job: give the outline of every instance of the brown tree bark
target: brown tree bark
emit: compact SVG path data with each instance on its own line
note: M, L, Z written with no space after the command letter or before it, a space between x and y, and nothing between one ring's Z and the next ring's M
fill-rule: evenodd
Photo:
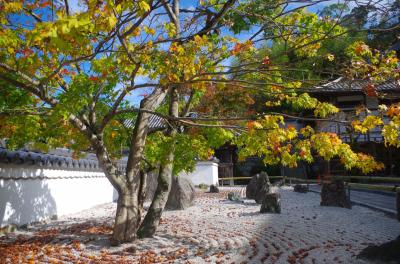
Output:
M122 243L134 241L136 237L136 231L140 222L140 209L137 196L135 190L132 188L124 188L119 194L117 204L117 208L113 232L111 240L111 245L118 245Z

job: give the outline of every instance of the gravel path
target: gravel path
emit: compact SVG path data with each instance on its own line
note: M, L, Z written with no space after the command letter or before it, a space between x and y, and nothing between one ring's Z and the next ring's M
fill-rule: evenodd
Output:
M28 231L20 232L19 239L16 235L0 238L0 263L13 263L10 258L30 260L42 263L61 260L65 263L86 263L90 260L94 263L250 263L361 263L354 256L371 243L382 243L396 238L400 233L400 223L396 220L388 217L383 214L363 207L355 206L351 210L347 209L319 206L319 195L315 193L302 194L293 192L291 188L285 187L279 190L282 196L282 214L258 214L260 206L249 200L242 203L229 202L225 198L231 188L222 187L219 194L198 193L196 205L184 211L168 211L164 213L160 227L154 238L141 240L134 243L112 248L108 244L108 237L111 230L112 218L116 204L107 204L84 211L79 214L66 216L57 221L31 227ZM30 243L38 246L36 251L28 251L24 246ZM243 193L243 189L235 188L234 192ZM51 253L46 247L53 247Z

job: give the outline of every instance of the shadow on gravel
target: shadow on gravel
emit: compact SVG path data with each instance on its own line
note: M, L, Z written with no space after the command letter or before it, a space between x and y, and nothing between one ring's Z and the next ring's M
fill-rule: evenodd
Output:
M369 246L361 251L357 258L376 261L380 261L386 263L391 263L400 264L400 236L398 236L397 239L388 242L381 245L376 246L378 245Z

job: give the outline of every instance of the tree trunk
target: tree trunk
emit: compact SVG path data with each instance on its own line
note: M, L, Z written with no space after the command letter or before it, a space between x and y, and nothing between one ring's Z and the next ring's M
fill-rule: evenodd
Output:
M112 245L116 245L127 242L133 241L136 237L136 233L140 224L143 202L143 194L144 196L146 186L145 177L146 176L140 168L148 130L148 125L151 114L143 112L139 113L135 123L135 127L132 133L131 142L124 183L120 188L114 227L111 243ZM154 91L152 95L142 100L140 105L141 109L153 110L158 107L165 97L167 90L158 90L160 89Z
M141 170L140 175L140 180L139 193L138 202L140 213L140 219L143 214L144 211L143 207L146 197L147 181L147 177L148 173L146 172L147 171Z
M161 218L161 216L167 202L169 194L171 188L172 176L172 163L168 163L167 165L161 167L158 178L158 184L150 207L137 233L139 238L152 237L157 229ZM170 153L169 157L173 156L173 153Z
M171 187L173 168L173 164L175 156L175 139L174 139L168 154L167 160L167 164L160 166L160 169L158 179L158 183L156 191L150 207L137 233L140 238L153 236L159 224L161 217L163 211L167 202ZM170 106L169 111L171 116L178 117L179 111L179 102L178 93L176 88L171 90ZM177 131L175 127L170 127L165 134L173 138L176 136Z
M125 189L119 193L117 204L117 209L114 226L113 233L111 240L111 245L115 246L126 242L130 242L136 239L136 231L140 223L140 209L137 195L133 192L128 189Z

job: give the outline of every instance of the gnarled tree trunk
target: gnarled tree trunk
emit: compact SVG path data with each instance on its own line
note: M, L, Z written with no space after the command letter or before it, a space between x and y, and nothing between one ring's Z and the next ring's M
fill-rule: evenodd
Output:
M117 204L117 208L113 232L111 240L111 245L117 245L121 243L133 241L136 237L136 231L140 222L141 213L137 194L130 188L126 188L119 193Z
M140 224L144 195L146 184L145 179L146 175L141 169L142 158L148 130L149 119L151 114L140 111L136 120L134 129L131 138L131 143L125 175L117 170L117 168L109 156L105 146L101 139L101 135L92 134L88 136L91 140L91 144L96 151L99 163L106 175L117 191L119 196L117 202L117 208L114 227L111 242L112 246L127 242L133 241L136 237L136 233ZM158 107L165 97L167 90L163 89L157 89L151 95L142 101L140 107L151 111Z

